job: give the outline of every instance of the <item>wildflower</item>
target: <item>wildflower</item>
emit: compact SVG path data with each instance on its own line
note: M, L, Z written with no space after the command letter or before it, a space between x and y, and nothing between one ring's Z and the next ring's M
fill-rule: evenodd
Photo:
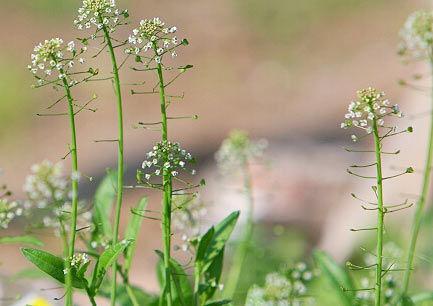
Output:
M38 87L57 79L64 80L62 79L70 78L71 74L71 70L74 66L76 57L86 51L83 49L78 53L76 49L76 42L70 41L66 46L61 38L53 38L38 44L34 49L34 51L31 55L31 64L27 66L29 70L38 80Z
M367 89L359 90L357 93L357 99L349 104L348 109L348 113L345 114L345 119L343 123L341 123L341 128L346 129L350 127L355 127L363 130L369 135L373 130L374 120L378 126L384 126L385 123L384 118L388 116L396 116L401 117L402 115L397 105L390 106L389 100L385 98L385 94L373 88L369 87ZM353 141L357 141L358 139L357 135L352 135L351 137Z
M308 292L308 288L307 286L313 278L313 272L308 270L307 264L301 262L284 272L274 272L267 275L265 279L265 283L263 287L255 285L248 291L246 305L248 306L271 305L314 305L314 299L307 296ZM306 274L306 278L302 276Z
M0 198L0 228L5 229L7 229L10 223L17 217L21 216L23 212L23 210L16 201L9 201L5 198Z
M238 168L243 164L249 161L262 157L265 150L267 146L267 141L262 139L263 140L254 141L250 140L246 132L236 130L231 132L228 138L224 140L220 148L216 154L215 157L217 161L218 165L223 172L230 172Z
M98 30L102 29L103 27L107 28L109 32L113 32L116 27L120 25L121 17L126 18L130 16L127 10L119 10L116 6L115 0L83 0L82 5L78 10L78 16L74 21L74 25L80 30L85 29L83 28L89 29L93 26Z
M169 141L163 141L154 146L152 150L146 154L146 159L142 163L142 171L139 175L147 181L150 181L153 177L162 175L164 170L168 171L173 177L178 176L182 172L187 172L191 174L195 174L194 169L189 169L189 166L195 163L195 160L191 154L182 149L178 143L173 143ZM168 160L165 159L167 155Z
M85 264L89 262L89 258L87 254L85 253L80 253L73 255L73 256L71 260L71 266L74 267L79 268L80 266Z
M400 36L402 40L400 48L400 54L414 59L423 58L430 55L433 44L433 12L429 11L416 11L409 16L400 32Z
M78 178L77 174L72 174L70 179L65 176L63 172L63 165L59 163L54 164L46 160L31 167L31 173L26 177L24 186L23 188L28 198L24 203L25 208L33 211L38 210L42 210L42 217L41 226L54 228L57 235L59 228L59 221L70 217L67 212L71 211L71 179ZM80 201L80 215L79 222L87 225L92 216L89 212L84 212L85 203ZM34 220L33 223L35 225L39 223ZM64 228L68 229L66 223ZM40 215L39 213L34 215Z
M124 51L129 54L134 53L138 56L142 52L146 53L147 51L152 49L155 55L154 59L157 64L161 63L164 53L165 55L166 50L170 52L172 58L176 57L177 53L173 50L180 45L177 38L173 34L177 32L177 26L168 26L158 17L153 17L155 18L141 20L138 27L134 29L128 40L130 46ZM180 43L186 44L186 39Z

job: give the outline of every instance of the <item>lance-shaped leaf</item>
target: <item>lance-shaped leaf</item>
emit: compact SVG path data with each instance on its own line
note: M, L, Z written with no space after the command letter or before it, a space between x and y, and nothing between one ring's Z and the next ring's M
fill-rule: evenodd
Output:
M330 284L338 294L343 305L352 306L355 301L354 294L354 289L353 282L349 274L330 257L329 255L322 251L316 251L312 254L315 260L323 274L328 280Z
M49 275L61 283L65 283L65 277L64 273L65 263L64 259L49 253L45 251L35 249L27 248L22 248L21 250L23 255L32 263L38 268L42 271ZM76 273L75 269L71 270L73 282L72 283L73 287L81 289L85 288L88 282L83 278L79 278Z
M137 242L137 237L139 233L142 223L143 217L137 214L133 214L127 226L125 233L125 239L131 239ZM127 275L129 271L132 263L136 247L135 243L128 247L125 251L125 257L124 270ZM148 204L148 200L146 196L139 201L135 210L139 212L145 210Z
M216 306L227 305L231 303L231 300L229 300L225 299L225 300L214 301L206 303L205 306Z
M204 241L207 245L206 251L205 251L203 256L196 261L200 266L202 274L208 269L215 259L220 253L224 248L234 228L239 217L239 211L237 211L232 213L221 222L214 227L214 232L211 239L208 243ZM205 237L209 232L208 232L202 237ZM208 236L206 240L209 238Z
M94 237L95 236L101 235L110 239L112 234L110 219L113 204L115 199L116 193L116 189L115 189L117 177L117 173L114 171L108 171L108 174L104 178L100 184L97 189L94 197L93 218L93 222L95 225L95 229L93 233Z
M100 287L104 278L108 268L113 265L113 264L117 259L125 250L128 247L134 242L130 239L121 241L116 244L111 246L102 253L99 258L94 271L91 288L94 292Z
M0 237L0 244L26 244L38 246L43 246L44 244L42 241L35 237L27 235L23 236L14 236Z

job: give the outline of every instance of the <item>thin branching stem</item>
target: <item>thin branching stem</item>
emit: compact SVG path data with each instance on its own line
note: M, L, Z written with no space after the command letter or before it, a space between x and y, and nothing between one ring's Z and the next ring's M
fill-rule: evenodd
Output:
M163 234L163 256L165 276L165 281L163 293L165 296L167 306L173 306L172 293L170 281L171 277L170 269L171 249L171 228L172 184L172 177L170 171L164 166L163 173L163 207L162 218ZM168 139L167 116L166 109L167 105L166 100L164 80L162 70L162 65L157 62L157 71L159 83L160 109L161 113L162 141L167 143ZM168 161L168 151L164 157L164 163ZM157 53L157 47L155 43L153 45L155 53Z
M115 212L112 243L116 244L118 241L120 218L122 205L123 193L124 165L124 158L123 154L124 150L123 116L123 111L122 98L119 74L117 62L111 38L108 29L103 25L103 31L110 55L112 66L114 80L113 78L115 92L117 100L118 132L118 158L117 181L117 192ZM111 300L111 306L115 306L116 302L117 278L117 260L112 267L113 273L112 277ZM102 18L100 17L101 24L103 24Z
M384 222L383 186L382 169L381 150L381 146L377 122L375 118L373 121L373 132L375 148L376 164L377 194L378 202L377 225L377 237L376 254L377 260L376 271L375 294L375 306L381 306L382 290L382 278L383 244Z
M422 190L417 202L414 216L411 231L410 245L409 245L407 261L406 268L403 279L403 295L406 295L408 291L410 279L415 252L417 240L423 217L423 212L429 189L430 185L431 172L433 153L433 107L430 113L430 128L429 132L428 141L427 153L422 186ZM433 59L431 56L430 63L433 76ZM433 104L433 91L432 89L431 98Z
M71 164L72 173L74 173L72 181L72 194L70 218L70 232L68 248L68 255L66 259L66 271L67 271L65 279L66 289L66 296L65 305L69 306L73 306L73 289L72 284L71 261L75 251L76 230L77 222L78 200L78 180L75 175L78 174L78 162L77 151L76 130L75 123L74 102L69 85L66 78L62 79L68 103L68 109L71 137L70 151L71 157ZM60 74L64 74L64 70L60 70Z

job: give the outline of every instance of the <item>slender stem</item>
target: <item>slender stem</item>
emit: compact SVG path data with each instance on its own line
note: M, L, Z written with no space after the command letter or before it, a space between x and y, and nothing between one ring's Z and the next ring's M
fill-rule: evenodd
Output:
M244 185L244 192L247 199L247 217L244 235L241 242L234 255L234 257L229 274L226 285L226 292L228 297L233 298L235 294L239 281L243 265L248 253L248 251L252 238L254 225L253 220L253 214L254 202L252 188L252 177L250 172L249 165L246 160L243 167Z
M114 224L112 243L113 245L117 243L119 238L119 227L122 204L124 171L124 158L123 154L124 150L124 141L123 122L122 99L119 74L116 58L110 35L108 29L103 25L103 31L107 44L111 59L114 79L114 84L117 101L118 129L118 159L117 182L117 193ZM117 260L113 263L112 270L112 275L111 302L111 306L114 306L116 302L117 278ZM100 24L103 24L102 19Z
M432 167L433 147L433 107L430 113L430 128L429 132L428 141L427 153L424 172L421 194L417 202L414 216L411 231L411 236L407 260L406 269L404 274L403 283L403 295L407 294L409 288L409 284L412 268L415 252L417 240L423 217L423 212L429 189L430 185L430 179L431 177L430 172ZM430 58L430 63L433 76L433 58ZM433 90L431 94L432 103L433 105Z
M89 287L86 287L86 291L92 306L97 306L96 302L93 295L92 295L91 291Z
M165 277L164 292L166 299L167 306L172 306L171 277L170 269L171 247L171 217L172 195L172 179L170 171L164 167L163 172L163 199L162 224L163 228L162 232L164 245L163 249L164 257L163 259L164 263ZM167 143L168 139L167 126L166 100L164 80L162 71L162 67L159 62L157 65L157 71L159 82L160 108L161 112L162 132L162 141ZM164 163L168 161L168 151L164 157ZM154 48L155 54L157 48L154 42Z
M378 205L377 226L377 237L376 256L377 260L376 271L375 296L375 306L381 306L382 290L382 272L383 250L384 217L383 192L382 164L381 157L381 145L379 135L378 128L376 120L373 120L373 132L375 147L376 162L377 188Z
M199 306L199 298L200 300L199 293L199 287L201 279L200 274L201 276L201 268L197 263L194 269L194 293L195 305Z
M66 294L65 305L69 306L73 306L73 289L72 285L71 262L73 256L75 252L76 229L77 223L78 197L78 181L75 177L77 176L72 174L72 196L70 218L70 233L68 249L68 255L66 259L66 277L65 281L66 287ZM68 102L68 110L71 134L70 152L72 161L72 173L77 175L78 171L77 145L76 138L76 133L74 109L73 99L71 94L70 87L65 77L61 80L65 89ZM64 75L64 71L61 68L60 73Z

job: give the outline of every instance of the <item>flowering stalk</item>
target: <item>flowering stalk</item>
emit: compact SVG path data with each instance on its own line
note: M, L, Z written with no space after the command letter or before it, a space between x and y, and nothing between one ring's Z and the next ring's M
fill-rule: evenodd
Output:
M412 14L409 17L400 33L403 40L402 44L401 55L407 55L415 59L421 58L422 59L427 58L430 64L431 74L433 77L433 13L420 11ZM411 234L408 252L407 256L406 267L403 279L403 285L402 292L403 296L407 295L412 270L418 236L422 222L425 203L427 198L430 185L433 154L433 107L430 113L430 125L427 148L421 193L418 199L411 228ZM433 90L431 93L432 105L433 106Z
M71 271L71 260L75 252L76 227L77 225L78 197L78 176L78 166L77 147L74 109L73 100L68 82L65 77L62 80L65 90L68 102L68 110L71 134L71 140L70 151L72 162L72 198L70 228L69 247L68 256L66 260L66 268L68 272ZM66 273L66 305L73 305L72 273ZM59 73L64 74L63 68Z
M167 305L172 306L171 278L170 271L171 245L171 224L172 190L172 179L170 171L164 166L163 173L163 209L162 214L163 236L163 242L164 246L163 250L164 256L165 282L165 290ZM161 123L162 131L162 141L163 143L168 141L167 128L166 100L165 91L165 85L163 77L161 64L160 61L157 65L158 80L159 80L160 107L162 124ZM164 163L169 162L168 150L164 155L163 158ZM157 51L157 46L153 42L153 47L156 54Z
M118 158L117 181L117 193L113 234L113 244L117 243L119 238L118 236L123 193L124 165L124 159L123 155L124 149L124 141L123 122L122 99L119 74L116 58L113 47L110 35L105 25L103 27L104 33L111 59L114 79L115 92L117 100L118 128ZM111 296L111 305L114 306L116 301L117 275L117 260L113 265L112 285Z
M121 11L116 8L115 0L83 0L82 6L78 11L79 15L74 22L78 29L88 29L95 25L96 31L89 39L95 39L101 36L104 40L104 46L101 51L107 46L112 66L113 80L116 98L117 116L117 123L118 135L116 140L118 144L118 149L116 201L113 232L112 237L112 245L116 245L119 240L119 227L123 196L124 166L124 142L123 119L123 109L122 95L120 83L119 72L120 67L118 64L114 49L119 46L114 46L111 34L115 31L117 27L124 24L120 17L129 18L129 13L125 10ZM113 263L112 270L111 306L114 306L116 301L117 275L117 260ZM102 31L101 35L98 34Z
M401 204L393 205L385 205L383 195L383 180L390 179L409 173L413 173L413 169L409 167L402 173L386 177L382 175L382 154L398 154L398 152L383 152L382 141L386 138L394 136L406 132L412 132L412 128L410 127L402 131L396 131L396 127L391 127L385 126L384 118L388 116L394 116L401 117L402 115L397 105L390 106L390 102L384 98L385 94L371 87L358 91L356 100L350 103L347 114L345 116L346 120L340 126L345 129L353 127L360 129L367 133L361 137L372 135L374 142L374 151L358 151L347 149L350 152L375 152L375 162L365 165L354 165L350 168L367 168L375 166L376 170L375 176L367 176L356 173L352 170L348 169L348 173L357 177L365 179L376 179L376 185L372 188L378 203L362 200L352 193L353 197L363 202L362 209L369 211L377 211L377 226L372 228L352 229L352 231L376 230L376 245L375 264L365 267L358 266L348 263L348 267L357 270L375 267L375 288L361 289L359 290L374 290L375 294L375 305L378 306L382 305L383 294L382 279L387 272L392 271L391 267L384 269L383 260L384 230L384 220L385 214L402 210L413 206L406 201ZM352 135L352 140L356 142L359 138L355 135ZM380 129L387 130L385 133L380 133Z
M383 189L382 162L381 159L381 146L379 133L378 128L377 120L375 117L373 120L373 134L375 147L376 167L376 181L378 206L377 211L377 226L376 255L377 259L376 268L375 296L375 306L381 306L382 290L382 273L383 251L384 214ZM369 101L369 105L373 110L373 101Z
M180 148L179 144L169 142L168 137L168 119L179 119L188 117L167 117L167 109L170 103L165 89L188 69L192 67L191 65L177 68L178 74L166 83L162 71L174 69L163 64L163 59L168 52L174 59L177 55L175 49L183 45L187 45L188 41L184 38L180 43L174 34L177 30L176 26L166 27L162 19L156 18L141 20L138 28L134 29L128 39L130 46L124 51L128 54L135 54L136 62L144 64L144 68L134 68L135 71L156 71L158 83L148 94L154 94L159 93L161 121L156 123L161 126L161 142L154 146L154 150L146 155L150 159L143 162L142 169L156 167L154 171L145 174L141 172L138 173L138 181L157 189L162 190L163 195L162 208L162 234L163 246L164 284L160 303L166 302L170 306L174 304L171 282L172 277L170 269L171 253L171 220L173 196L173 180L175 179L180 183L187 184L186 188L176 189L177 193L195 187L177 177L180 170L186 170L186 165L194 161L190 154ZM162 183L155 184L150 181L153 176L162 176ZM141 123L145 127L149 125L155 125L155 123ZM147 51L151 51L153 55L146 55ZM141 93L132 91L133 95ZM194 174L194 169L189 173Z
M72 181L70 219L70 233L69 240L67 244L68 249L67 256L65 260L65 271L66 297L65 304L69 306L73 305L73 293L71 267L71 261L74 255L76 235L78 204L78 178L79 174L78 169L77 144L76 136L75 119L74 100L71 93L71 88L81 82L71 79L76 73L70 71L74 66L76 57L86 51L85 47L78 52L73 41L69 42L67 46L63 46L63 39L55 38L44 42L35 47L35 52L32 56L32 65L27 66L34 75L38 81L34 87L41 87L50 84L64 89L65 96L52 105L54 105L66 97L68 104L68 112L71 135L71 142L69 150L72 159L71 166L72 170L71 179ZM77 72L80 74L90 74L89 78L93 76L93 72L90 70L86 72ZM81 57L79 62L82 63ZM63 222L62 225L61 223L63 233Z

